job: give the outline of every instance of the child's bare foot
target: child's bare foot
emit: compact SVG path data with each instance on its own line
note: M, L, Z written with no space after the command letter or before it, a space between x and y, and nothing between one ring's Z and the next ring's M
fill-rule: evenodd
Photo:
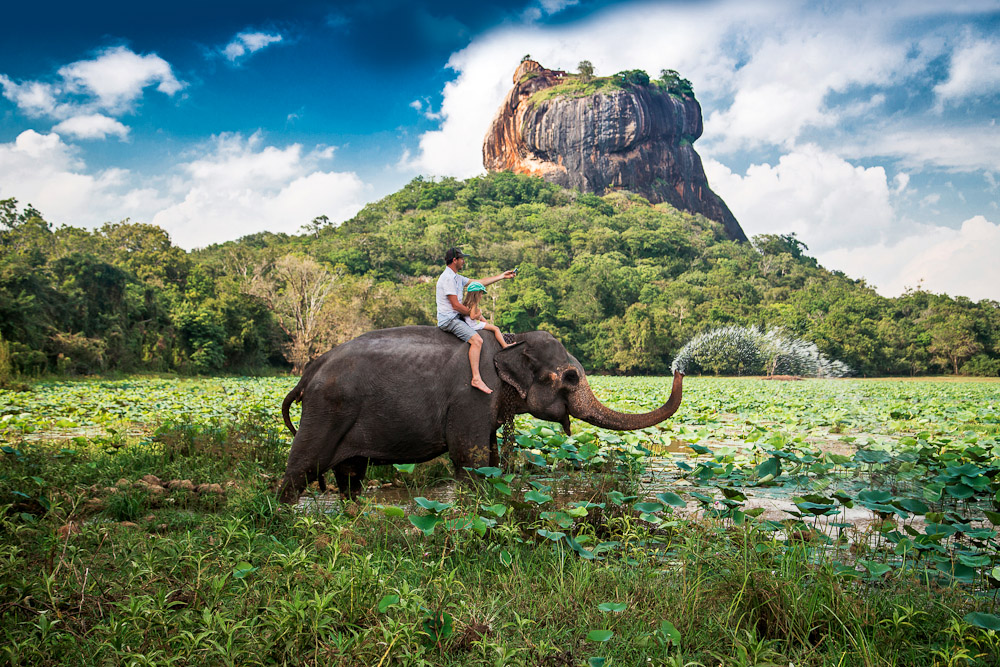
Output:
M487 394L491 394L493 390L489 388L481 378L482 377L477 377L472 380L471 385Z

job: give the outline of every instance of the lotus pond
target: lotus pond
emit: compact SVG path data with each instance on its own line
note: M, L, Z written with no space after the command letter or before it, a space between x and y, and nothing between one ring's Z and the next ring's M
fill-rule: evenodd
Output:
M372 469L369 493L353 504L312 488L297 509L278 507L272 495L291 441L280 420L280 402L295 380L288 378L162 379L39 383L29 392L0 392L0 656L9 664L241 664L822 665L997 664L1000 654L996 592L1000 586L1000 382L837 380L777 381L687 377L682 407L669 422L634 433L613 433L574 421L572 437L553 430L556 425L520 417L510 469L480 468L474 485L454 485L446 461ZM597 394L616 409L635 412L653 409L669 394L669 378L589 378Z

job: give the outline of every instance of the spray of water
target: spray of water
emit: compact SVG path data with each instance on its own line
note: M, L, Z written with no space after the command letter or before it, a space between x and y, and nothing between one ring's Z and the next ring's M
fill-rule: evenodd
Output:
M843 377L854 372L846 364L837 360L832 360L821 354L815 344L788 336L779 329L764 330L751 327L734 327L716 329L700 334L687 343L679 352L673 361L672 370L688 374L700 372L733 375L781 374L814 377Z

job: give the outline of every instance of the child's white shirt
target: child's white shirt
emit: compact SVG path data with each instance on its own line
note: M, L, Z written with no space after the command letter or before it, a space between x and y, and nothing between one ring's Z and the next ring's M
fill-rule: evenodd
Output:
M485 322L478 320L474 320L467 316L463 316L465 323L469 325L473 330L482 330L485 326Z

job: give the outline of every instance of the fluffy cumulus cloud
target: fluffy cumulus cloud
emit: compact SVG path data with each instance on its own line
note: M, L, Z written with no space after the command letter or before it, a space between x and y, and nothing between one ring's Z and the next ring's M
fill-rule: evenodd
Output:
M951 55L948 79L935 86L934 91L942 104L952 103L965 98L994 95L1000 92L1000 39L969 39Z
M214 139L206 153L179 166L170 188L177 198L177 202L158 212L151 221L167 230L177 244L187 248L202 246L262 231L294 233L317 216L325 215L336 222L346 220L360 210L371 191L354 173L326 171L321 167L332 157L332 149L327 146L307 153L299 143L282 148L264 145L260 134L247 138L237 135L224 135Z
M126 126L111 116L120 116L134 111L146 88L151 87L163 94L172 96L182 89L184 84L176 78L169 63L154 54L140 55L125 47L113 47L101 51L95 58L77 61L61 67L51 81L16 81L0 73L0 86L3 96L15 104L20 111L33 118L45 118L60 121L55 128L58 133L76 138L101 139L111 136L126 138L129 131Z
M283 39L283 35L261 32L243 32L237 34L221 51L224 57L235 63L256 52L272 44L280 43Z
M836 155L811 145L782 156L775 165L752 164L743 175L734 173L716 160L705 159L706 174L713 188L728 204L748 236L764 233L781 234L794 233L809 245L811 252L822 258L830 250L855 248L882 241L891 230L894 214L890 201L890 187L883 167L856 167Z
M30 203L40 210L52 222L92 227L115 220L104 217L107 211L115 211L120 217L131 216L135 219L146 219L167 203L154 189L133 186L130 172L122 169L89 170L73 146L66 144L57 133L42 134L32 130L23 131L13 142L0 144L0 198L16 197L22 204Z
M16 197L22 204L32 203L52 222L91 227L128 217L135 221L151 222L164 228L178 245L191 249L261 231L296 233L301 226L324 214L337 223L354 215L370 197L370 189L353 173L329 171L323 167L333 157L333 147L319 147L308 152L299 144L281 147L265 145L259 134L246 139L236 134L217 137L189 160L175 166L171 175L140 184L135 174L121 169L90 171L73 146L65 143L57 133L42 134L28 129L12 142L0 145L0 198ZM115 212L115 219L106 218L107 211Z
M53 127L53 132L81 139L103 139L109 136L117 136L121 139L127 138L130 129L120 122L102 114L85 114L69 118Z
M975 300L986 298L1000 300L1000 264L994 260L1000 256L1000 226L981 216L971 217L956 228L901 219L892 207L892 198L904 192L910 180L906 174L900 174L890 182L881 167L862 168L812 146L782 156L775 165L752 165L741 175L710 159L704 165L715 190L728 203L748 235L794 233L809 246L809 252L828 268L840 270L855 278L864 278L885 296L896 296L918 286L932 291L967 296ZM934 205L940 197L934 193L924 198L928 205Z
M156 90L167 95L173 95L181 89L182 85L173 74L170 64L155 54L138 55L125 47L115 47L104 50L97 58L75 62L59 69L58 73L62 79L61 91L66 94L81 94L91 106L117 114L130 111L147 86L155 86Z
M881 293L892 296L900 294L908 288L920 287L935 292L966 296L974 300L987 299L1000 300L1000 263L996 262L1000 254L1000 224L992 222L983 216L976 216L964 221L959 229L930 225L914 225L913 233L893 244L877 243L863 248L834 250L828 253L823 260L854 277L863 277L878 288Z

